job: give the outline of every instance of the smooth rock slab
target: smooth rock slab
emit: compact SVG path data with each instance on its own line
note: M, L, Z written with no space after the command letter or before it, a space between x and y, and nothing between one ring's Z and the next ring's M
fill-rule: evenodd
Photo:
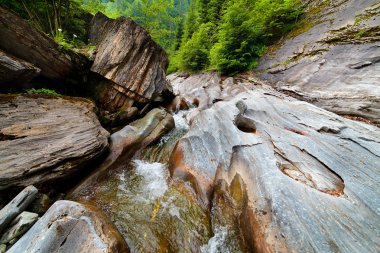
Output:
M107 149L109 133L102 128L93 111L93 103L85 99L44 96L26 96L0 95L0 190L12 187L21 187L33 184L40 184L55 179L72 175L90 161L103 153Z
M113 225L101 212L93 207L84 205L70 201L57 201L33 227L19 240L9 249L8 253L37 252L41 253L60 252L65 252L69 253L74 252L84 252L82 253L93 252L95 253L100 252L121 252L119 253L129 252L128 246L122 237Z
M210 205L216 184L221 178L231 185L234 177L239 174L247 189L248 201L242 205L238 219L250 252L379 252L380 218L380 131L377 127L346 119L305 102L299 101L267 88L251 87L251 90L232 96L229 100L215 103L209 108L198 113L192 120L189 132L178 142L170 161L171 174L174 178L182 180L192 186L201 202Z

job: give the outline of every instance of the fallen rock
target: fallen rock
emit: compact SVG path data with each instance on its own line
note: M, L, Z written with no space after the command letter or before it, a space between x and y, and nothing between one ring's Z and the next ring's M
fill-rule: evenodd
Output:
M16 240L26 232L38 219L38 214L24 211L15 218L10 225L10 228L7 230L5 232L0 239L0 243L2 244L6 244L12 241Z
M4 230L13 219L27 208L33 201L38 192L37 188L33 186L29 186L24 189L10 202L3 208L0 211L0 233Z
M107 150L109 133L101 127L93 111L93 103L85 99L54 96L32 96L0 95L0 191L12 187L21 187L33 184L40 184L52 180L65 177L71 175L79 170L90 161L98 157Z
M211 207L212 196L216 196L216 185L223 179L227 185L234 185L233 180L238 173L246 186L247 202L239 201L241 193L230 193L237 204L235 208L239 208L237 218L250 252L377 252L380 232L379 186L380 172L380 131L377 127L347 119L309 104L284 95L271 89L246 84L247 90L215 104L194 116L188 132L177 144L172 154L169 166L172 177L176 180L181 180L194 189L200 202Z
M0 32L0 48L7 53L29 62L41 70L41 76L51 79L63 79L74 72L78 72L86 63L86 59L74 53L71 53L62 49L55 41L36 29L25 20L3 7L0 7L0 23L1 27Z
M257 73L260 77L271 82L273 87L298 99L312 103L318 106L341 115L365 118L375 124L380 125L380 65L377 60L380 56L379 38L380 30L380 10L378 0L341 0L328 2L320 0L306 2L306 14L295 29L279 42L260 60Z
M31 80L39 74L41 70L30 63L27 62L7 54L0 49L0 77L1 89L3 89L5 85L7 89L13 85L17 85L23 87Z
M121 17L115 20L110 19L101 13L97 13L93 19L90 26L90 42L97 46L97 54L90 70L97 73L114 82L103 92L102 103L115 108L119 108L123 106L131 107L134 101L141 103L146 103L154 100L158 100L162 93L168 90L165 73L168 63L168 59L164 50L152 40L146 31L129 18Z
M107 172L109 169L116 168L118 165L123 164L131 158L136 151L156 141L175 126L173 116L164 110L158 109L153 109L143 118L135 121L125 127L119 131L111 135L110 142L110 151L108 156L104 161L94 172L91 176L87 178L75 188L70 194L71 198L79 199L79 196L85 197L90 197L91 193L91 187L96 184L96 181L101 179L103 174Z
M92 206L84 205L70 201L57 201L48 211L31 229L8 250L9 253L32 252L48 253L53 252L111 252L121 252L119 253L129 252L128 246L120 234L114 226L101 211Z

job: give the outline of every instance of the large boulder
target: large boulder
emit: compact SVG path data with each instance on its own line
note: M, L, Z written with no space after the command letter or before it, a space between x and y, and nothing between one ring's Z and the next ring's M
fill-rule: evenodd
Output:
M73 252L84 253L90 252L98 253L116 252L125 253L129 252L128 246L123 238L114 226L101 211L92 206L84 205L70 201L57 201L31 229L6 252L10 253L35 252L43 253L58 252Z
M12 187L20 187L32 184L40 184L47 181L72 175L90 161L99 156L107 150L109 133L102 128L93 111L94 104L85 99L76 98L43 96L0 95L0 191Z
M232 230L238 221L240 229L234 229L236 235L242 232L246 245L251 252L377 252L380 232L379 186L380 174L380 131L377 127L359 122L349 120L309 104L284 95L265 86L255 85L249 80L241 80L237 78L230 84L241 82L242 92L213 104L209 109L200 111L193 117L189 131L177 144L172 154L169 168L174 179L183 181L194 189L200 202L210 207L214 216L214 224L229 224ZM200 80L198 89L204 89Z
M146 103L154 100L158 100L161 95L167 88L165 73L168 63L168 59L166 53L159 45L154 42L146 31L129 18L121 17L115 20L107 18L103 13L97 13L93 19L90 26L90 42L97 46L97 53L93 64L91 70L99 74L112 81L107 88L102 94L101 102L110 108L131 107L134 101L141 103Z
M0 49L4 50L7 53L31 63L37 68L41 69L41 76L51 79L63 79L74 72L77 72L83 68L86 63L86 59L77 54L63 50L55 41L36 29L25 20L5 8L0 6Z
M267 54L261 59L258 66L261 77L270 81L274 87L299 99L313 103L328 110L339 114L367 119L380 125L380 48L379 44L380 34L379 4L377 0L350 0L328 1L317 0L319 1L308 1L305 17L294 30L282 40L269 49Z
M24 87L27 83L39 74L41 70L30 63L17 58L7 54L0 49L0 84L1 82L0 90L11 87L15 85Z

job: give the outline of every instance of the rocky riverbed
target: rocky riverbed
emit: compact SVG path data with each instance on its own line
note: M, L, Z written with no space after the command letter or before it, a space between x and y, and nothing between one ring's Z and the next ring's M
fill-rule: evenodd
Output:
M83 55L70 56L73 52L62 50L49 38L6 9L0 7L0 24L6 24L12 16L13 24L0 29L0 35L20 33L19 39L13 44L0 38L0 80L5 86L30 87L37 77L58 85L62 79L73 78L84 86L80 97L51 94L0 94L0 252L200 252L205 253L264 252L380 252L380 131L378 127L379 94L376 89L378 83L377 38L378 20L371 15L378 12L378 2L345 0L327 5L320 1L308 1L309 13L315 22L309 30L284 39L272 53L261 60L258 73L244 73L230 78L213 71L193 74L178 73L165 76L168 61L165 51L153 41L145 30L128 18L112 20L101 14L95 15L90 25L90 39L98 48L91 59ZM350 21L367 13L359 25L373 32L366 37L349 37ZM299 46L300 41L309 41L305 47L289 62L286 57ZM332 43L338 31L343 43ZM319 27L327 18L333 19L329 26ZM30 44L30 36L45 43ZM314 54L321 41L324 49ZM25 28L33 30L25 34ZM73 77L73 71L81 74Z

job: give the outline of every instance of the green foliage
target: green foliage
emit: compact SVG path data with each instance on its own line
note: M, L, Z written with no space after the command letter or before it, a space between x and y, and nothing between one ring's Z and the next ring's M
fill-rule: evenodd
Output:
M215 26L211 23L206 23L201 25L197 31L192 35L191 39L186 42L179 54L180 60L180 65L182 69L193 71L196 71L204 69L209 65L209 52L211 48L212 44L213 30L214 32Z
M193 71L212 68L225 73L231 74L255 67L259 58L263 53L268 45L272 44L274 41L292 29L298 18L302 13L301 5L299 0L214 0L207 1L203 0L198 0L195 6L196 10L190 10L184 26L184 33L181 45L178 51L172 58L170 69ZM207 38L199 38L203 36L207 36ZM205 23L208 29L205 29ZM195 26L195 31L192 30Z
M25 91L29 94L43 94L54 95L58 96L61 94L59 94L53 90L44 88L38 89L37 89L31 88L33 89L29 89Z

